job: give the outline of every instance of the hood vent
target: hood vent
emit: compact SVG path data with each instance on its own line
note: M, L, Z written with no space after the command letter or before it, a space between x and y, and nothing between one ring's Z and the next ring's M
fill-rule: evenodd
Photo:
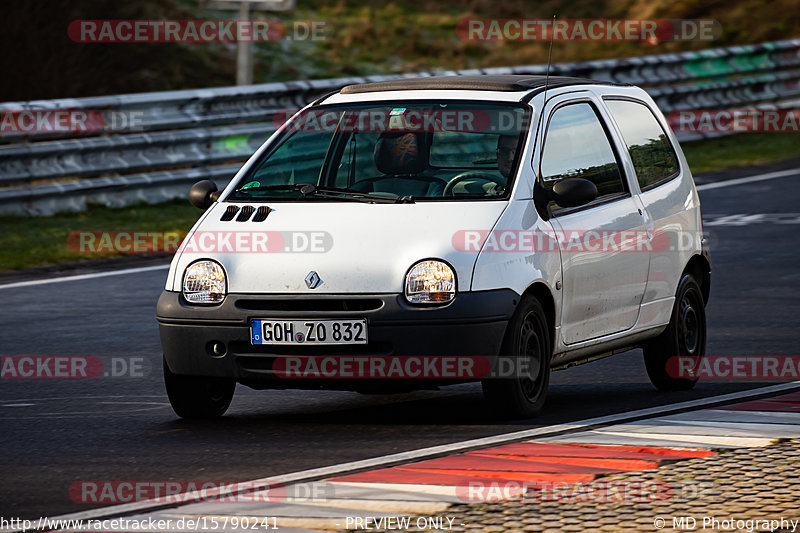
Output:
M238 211L239 207L235 205L228 206L219 221L228 221L232 220Z
M237 222L245 222L249 220L252 215L255 211L255 208L251 206L243 206L236 219Z
M252 222L263 222L268 216L271 211L270 207L264 206L256 208L248 205L240 207L235 205L229 205L221 216L220 221L230 221L235 219L238 222L247 222L252 215Z
M265 220L269 214L271 210L268 206L262 206L257 209L255 214L252 220L254 222L261 222Z

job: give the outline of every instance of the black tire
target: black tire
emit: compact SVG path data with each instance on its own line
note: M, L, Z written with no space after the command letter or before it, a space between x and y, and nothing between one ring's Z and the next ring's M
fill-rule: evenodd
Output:
M195 419L204 419L220 417L227 411L234 394L236 382L232 379L194 376L177 375L172 373L164 359L163 367L165 384L169 400L175 413L182 418Z
M505 418L530 418L540 412L545 402L549 383L552 346L550 331L545 313L539 301L533 297L524 297L521 302L508 326L501 351L501 357L510 357L515 367L514 377L490 378L482 380L482 385L484 396L493 413ZM527 361L527 367L522 363Z
M660 391L672 391L689 390L698 382L698 368L705 354L706 340L706 326L705 305L700 286L691 274L685 273L682 277L677 290L676 297L669 325L663 333L644 346L644 359L648 375L653 385ZM691 358L691 368L685 373L692 377L682 377L676 360L670 361L671 357Z

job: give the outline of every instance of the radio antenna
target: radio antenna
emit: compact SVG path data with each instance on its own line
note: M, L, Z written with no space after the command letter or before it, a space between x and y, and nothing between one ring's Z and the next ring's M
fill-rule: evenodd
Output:
M541 182L541 155L540 157L538 175L534 181L534 203L537 211L543 220L549 220L552 215L548 205L550 197L550 192L545 190ZM543 112L547 102L547 90L549 82L549 74L551 66L552 51L554 36L554 29L557 13L554 13L551 31L545 82L542 108L539 112L539 125L543 124L544 116ZM538 142L539 128L536 128L537 136L534 142ZM544 145L541 149L544 150Z
M546 70L546 77L544 91L544 103L546 104L547 101L546 96L548 86L549 78L549 74L551 66L552 51L553 47L554 33L554 25L557 17L557 13L554 13L553 18L553 22L551 26L550 42L549 47L548 58Z

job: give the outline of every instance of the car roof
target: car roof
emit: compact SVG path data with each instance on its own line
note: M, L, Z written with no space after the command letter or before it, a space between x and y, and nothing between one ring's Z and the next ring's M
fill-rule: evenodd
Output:
M358 94L389 91L433 90L491 91L502 92L526 92L526 100L545 89L564 87L574 85L608 85L612 86L623 85L611 82L572 77L535 75L451 75L449 76L432 76L413 78L404 78L395 80L349 85L342 88L339 94Z

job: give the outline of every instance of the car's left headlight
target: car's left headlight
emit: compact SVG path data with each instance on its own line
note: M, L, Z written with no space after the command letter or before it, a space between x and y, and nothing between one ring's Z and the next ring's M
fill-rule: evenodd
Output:
M405 297L409 303L446 303L454 299L456 283L455 275L451 267L442 261L432 260L425 260L417 263L411 268L406 276L405 289Z
M201 260L193 263L186 268L183 280L183 296L189 303L212 304L222 303L226 295L226 277L225 272L221 265L215 261L209 260Z

